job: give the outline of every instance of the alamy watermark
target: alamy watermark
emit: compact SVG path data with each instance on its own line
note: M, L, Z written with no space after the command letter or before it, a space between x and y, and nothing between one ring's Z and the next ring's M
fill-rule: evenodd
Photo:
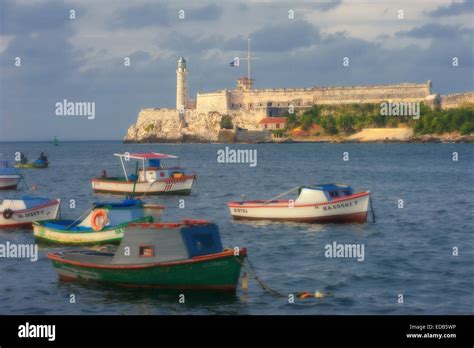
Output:
M420 115L420 102L384 102L380 104L380 115L385 116L406 116L413 117L413 119L419 119Z
M219 149L217 152L217 163L236 164L240 164L242 163L249 164L250 167L257 167L257 149L232 149L227 146L223 149Z
M55 334L56 330L55 329L55 325L49 325L47 324L43 325L31 324L27 321L25 324L18 327L18 338L46 338L50 341L55 341Z
M34 244L18 244L10 243L8 240L5 244L0 244L0 258L9 258L30 259L31 262L34 262L38 260L38 245Z
M334 241L330 244L326 244L324 250L325 248L325 258L356 258L358 262L363 262L365 259L365 244L344 244Z
M55 104L55 114L58 116L85 116L90 120L95 119L95 102L72 102L65 99L64 100Z

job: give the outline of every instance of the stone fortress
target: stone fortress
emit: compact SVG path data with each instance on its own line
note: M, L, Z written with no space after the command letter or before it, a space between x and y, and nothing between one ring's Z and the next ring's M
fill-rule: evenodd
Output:
M189 99L188 86L188 72L186 60L182 57L178 60L177 77L176 108L152 108L142 109L138 116L137 122L130 127L125 138L125 142L214 142L219 140L220 123L223 116L228 115L232 120L235 131L242 129L247 131L240 131L240 141L246 142L245 132L253 135L254 141L256 133L269 133L259 130L258 124L262 119L270 117L278 117L291 108L296 112L309 108L314 105L332 104L371 103L381 103L385 101L400 102L422 102L432 107L439 106L443 108L457 107L466 102L474 102L474 93L472 92L441 96L432 92L431 80L424 83L407 83L387 85L299 88L253 89L253 79L246 77L239 78L235 89L225 89L209 93L198 93L195 100ZM260 139L268 139L268 134L264 135Z

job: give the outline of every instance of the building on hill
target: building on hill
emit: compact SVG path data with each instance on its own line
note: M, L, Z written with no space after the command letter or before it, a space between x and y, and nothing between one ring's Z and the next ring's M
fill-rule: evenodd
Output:
M269 117L262 119L259 123L259 128L263 130L268 130L281 129L285 128L286 118L287 117Z
M268 118L280 118L288 111L298 112L310 108L314 105L333 105L392 102L415 102L424 103L431 107L456 107L459 103L474 102L474 93L470 92L457 95L443 96L432 92L432 84L430 80L424 83L406 83L386 85L318 87L302 88L281 88L259 89L254 88L254 80L249 77L239 77L235 89L225 89L212 92L197 93L195 100L189 100L188 79L188 69L186 60L182 57L177 61L176 109L162 108L142 109L138 116L137 122L130 127L125 140L130 142L139 141L147 141L180 142L184 139L202 139L202 141L217 141L222 117L226 115L230 117L234 127L256 132L264 127L284 127L283 123L278 123L263 121Z

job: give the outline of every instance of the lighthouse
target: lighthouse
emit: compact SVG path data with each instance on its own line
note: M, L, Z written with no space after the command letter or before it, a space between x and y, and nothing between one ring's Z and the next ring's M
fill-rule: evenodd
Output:
M178 61L178 67L176 72L177 74L177 85L176 102L176 106L177 110L181 113L185 111L187 107L188 101L188 84L187 75L188 73L186 65L186 61L182 56Z

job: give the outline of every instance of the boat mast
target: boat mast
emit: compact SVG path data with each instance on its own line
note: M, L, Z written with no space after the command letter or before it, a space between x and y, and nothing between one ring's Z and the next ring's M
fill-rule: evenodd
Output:
M251 82L250 77L251 79L250 73L251 69L250 71L250 62L251 58L250 53L250 38L248 38L248 54L247 58L248 66L248 85L250 88L250 80Z

